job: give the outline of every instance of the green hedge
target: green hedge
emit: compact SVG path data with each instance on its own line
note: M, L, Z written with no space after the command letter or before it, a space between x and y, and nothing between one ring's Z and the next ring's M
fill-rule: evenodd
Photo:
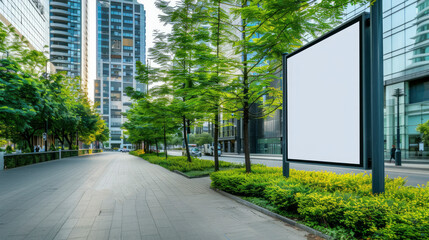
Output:
M429 239L429 188L425 186L414 187L404 186L406 181L401 178L392 179L386 178L386 193L373 196L371 189L371 174L337 174L329 172L314 172L291 170L289 179L283 178L281 169L262 166L253 166L250 174L245 173L245 169L236 169L211 173L212 187L242 196L259 197L267 200L279 210L299 215L309 226L321 226L331 228L341 228L346 230L351 238L364 239Z
M172 171L177 170L182 172L197 171L201 171L214 168L214 161L206 160L202 160L195 157L191 157L193 162L188 162L186 157L178 156L180 157L175 157L169 156L168 159L165 159L165 155L161 154L159 157L154 154L140 154L138 155L136 151L132 151L130 154L141 157L147 161L151 163L159 165ZM221 161L219 161L219 167L223 168L236 167L242 167L242 165Z
M5 168L9 169L12 168L28 165L57 159L59 158L59 151L53 152L45 152L33 153L15 154L5 155L4 160ZM62 158L72 157L80 155L102 152L101 148L97 150L86 149L84 150L65 150L60 153Z
M48 152L46 153L33 153L17 154L5 155L4 158L4 162L5 168L11 168L28 165L36 163L48 161L58 159L60 153L56 152Z

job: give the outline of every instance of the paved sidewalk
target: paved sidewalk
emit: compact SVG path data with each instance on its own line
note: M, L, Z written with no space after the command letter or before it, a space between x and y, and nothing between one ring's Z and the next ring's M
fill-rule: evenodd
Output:
M4 171L0 173L0 239L156 239L231 239L307 239L309 234L244 206L209 189L210 178L188 179L133 156L121 153L103 153L101 154L63 159Z

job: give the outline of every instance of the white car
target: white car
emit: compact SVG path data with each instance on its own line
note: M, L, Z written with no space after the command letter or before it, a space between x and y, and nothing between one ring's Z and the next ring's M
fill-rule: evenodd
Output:
M130 152L130 149L125 148L122 148L118 149L118 152Z

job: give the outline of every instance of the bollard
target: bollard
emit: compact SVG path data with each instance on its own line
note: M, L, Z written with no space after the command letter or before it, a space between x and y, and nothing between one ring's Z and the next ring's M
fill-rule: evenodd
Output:
M59 150L59 160L61 160L61 147Z
M0 152L0 167L3 171L4 169L4 157L5 153L4 152Z

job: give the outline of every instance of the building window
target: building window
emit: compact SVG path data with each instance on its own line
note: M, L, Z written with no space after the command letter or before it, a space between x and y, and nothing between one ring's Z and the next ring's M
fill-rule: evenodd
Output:
M409 84L409 103L416 103L420 102L429 101L429 81L428 79L425 79L421 80L411 81Z

